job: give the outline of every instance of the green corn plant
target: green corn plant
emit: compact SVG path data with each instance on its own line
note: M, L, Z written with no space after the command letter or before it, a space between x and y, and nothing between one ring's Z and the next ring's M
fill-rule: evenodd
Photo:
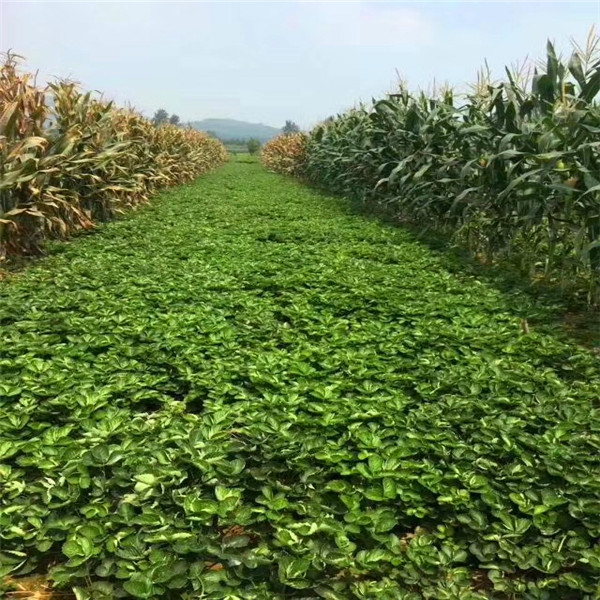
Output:
M309 181L335 192L386 208L401 220L445 231L477 254L491 260L508 258L534 277L546 277L570 286L576 280L593 303L600 301L600 157L597 136L600 131L600 107L594 102L600 88L600 61L597 38L592 32L585 47L575 46L568 61L558 56L552 43L547 44L545 63L535 67L530 77L525 69L506 69L506 80L493 83L485 72L471 91L462 97L446 89L434 94L411 94L404 85L389 97L351 110L317 126L310 135L301 170Z

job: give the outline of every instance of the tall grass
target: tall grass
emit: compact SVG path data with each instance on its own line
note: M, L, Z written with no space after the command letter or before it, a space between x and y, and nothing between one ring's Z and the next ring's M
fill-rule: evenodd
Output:
M157 127L133 110L118 108L112 103L82 91L73 82L61 81L42 87L37 84L33 75L19 71L18 56L9 53L0 67L0 260L10 254L36 254L41 252L44 238L65 238L74 230L91 228L94 222L105 220L147 201L152 194L164 187L190 181L227 159L227 152L221 143L203 133L168 125Z

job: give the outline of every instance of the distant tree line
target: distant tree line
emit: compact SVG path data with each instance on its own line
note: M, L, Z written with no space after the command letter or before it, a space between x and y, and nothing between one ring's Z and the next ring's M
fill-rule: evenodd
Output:
M252 155L257 154L259 151L261 147L261 142L257 139L253 138L249 140L248 141L247 146L248 152Z
M168 123L172 124L177 126L180 125L180 117L176 114L171 114L170 117L166 110L161 108L156 111L152 120L156 127Z
M283 134L287 134L298 133L300 130L299 126L294 122L290 120L286 120L284 127L282 128L282 132Z
M154 113L152 121L157 126L168 123L179 126L185 124L182 124L179 116L174 113L170 115L165 109L161 108ZM253 138L231 138L223 139L215 131L207 131L206 133L210 136L232 145L245 145L252 141L260 141ZM287 120L281 130L283 134L290 134L299 132L300 128L293 120ZM191 128L191 123L189 122L184 125Z
M214 131L209 130L205 132L212 137L221 141L228 146L234 147L237 152L239 148L246 148L248 153L255 154L259 152L262 145L260 140L255 138L225 138L221 137ZM165 109L161 108L156 111L152 120L155 125L158 126L168 123L175 125L182 125L180 118L177 114L170 115ZM290 134L300 132L299 126L293 120L286 120L285 125L281 128L282 134ZM184 126L191 127L191 123L187 122Z

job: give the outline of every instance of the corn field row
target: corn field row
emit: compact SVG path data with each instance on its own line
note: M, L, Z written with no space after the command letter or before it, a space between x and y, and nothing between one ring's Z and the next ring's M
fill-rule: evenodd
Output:
M74 231L93 227L94 222L107 220L144 202L160 188L190 181L227 160L227 152L220 142L200 132L169 125L157 127L134 110L117 108L113 103L83 91L73 82L59 81L40 88L32 74L20 72L18 55L8 54L0 68L0 260L11 254L39 254L46 238L65 238Z
M266 144L261 153L261 158L265 167L271 170L288 175L300 175L302 170L303 162L306 152L307 135L299 132L279 136Z
M597 39L591 34L585 47L575 46L568 60L561 59L549 42L546 60L528 74L522 70L506 69L506 81L494 82L484 72L468 94L459 96L448 88L434 94L412 94L404 87L385 99L347 111L317 126L308 137L306 149L294 170L301 172L308 180L328 190L361 200L366 204L382 206L401 219L423 227L446 231L485 259L508 259L534 278L557 281L566 287L575 281L591 302L600 300L600 109L594 100L600 88L600 63ZM297 155L296 144L279 142L265 148L266 166L289 174L291 168L281 169L271 156L275 149L290 157Z

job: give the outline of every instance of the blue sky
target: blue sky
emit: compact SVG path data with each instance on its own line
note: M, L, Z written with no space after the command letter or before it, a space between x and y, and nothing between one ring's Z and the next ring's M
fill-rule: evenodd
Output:
M543 55L547 37L555 40L559 49L568 50L570 37L584 43L590 28L600 22L600 1L582 2L495 2L483 0L476 2L225 2L76 2L36 2L0 0L0 50L12 50L27 57L27 68L38 70L42 79L52 76L69 77L81 82L85 88L99 90L120 103L129 102L148 115L161 106L180 115L183 120L228 117L280 126L289 118L307 128L323 118L393 89L399 73L412 88L427 87L433 79L461 86L474 79L485 58L495 74L502 75L504 65Z

